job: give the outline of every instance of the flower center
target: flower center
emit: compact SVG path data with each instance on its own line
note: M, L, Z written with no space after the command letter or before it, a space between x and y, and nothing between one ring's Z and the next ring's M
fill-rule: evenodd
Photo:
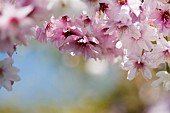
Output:
M135 67L138 69L140 69L144 67L144 63L142 62L140 62L136 61L135 63Z
M54 23L50 22L46 25L45 31L47 36L48 37L52 37L54 35L53 31L55 28L55 27Z
M78 35L76 32L71 29L68 29L64 31L63 34L65 37L66 38L69 36L74 35Z
M169 21L170 17L170 12L169 11L165 11L163 12L162 10L161 15L162 13L162 18L161 19L165 22Z
M50 31L50 29L54 28L54 26L52 22L49 22L46 27L45 30L46 31Z
M123 31L127 30L128 28L129 27L125 25L118 28L119 29Z
M103 12L103 13L107 11L106 10L110 7L108 7L108 4L104 3L99 3L100 5L99 10Z
M70 20L71 19L67 16L62 16L61 21L65 23L69 22Z
M163 50L163 54L164 54L166 58L170 59L170 54L168 50L168 49L164 51Z
M14 17L11 17L9 21L11 25L16 26L18 26L19 22L18 18Z
M118 2L117 0L118 4L123 5L127 5L127 0L118 0Z
M81 38L76 42L82 44L86 44L88 41L86 37L83 37Z

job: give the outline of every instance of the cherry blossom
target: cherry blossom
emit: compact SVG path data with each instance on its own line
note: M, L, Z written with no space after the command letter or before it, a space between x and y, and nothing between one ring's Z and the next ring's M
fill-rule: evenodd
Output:
M62 53L67 53L73 56L78 55L82 55L86 59L94 58L95 60L100 59L113 60L121 56L121 62L123 65L123 70L127 70L127 79L132 80L141 72L143 76L146 80L151 79L152 75L151 71L156 68L157 70L160 64L166 64L169 68L170 66L170 0L99 0L80 0L86 4L88 8L76 17L65 14L58 17L52 16L51 11L54 11L53 6L54 1L50 0L0 0L0 53L7 53L10 57L0 62L0 66L11 64L5 68L1 67L0 74L2 70L8 70L7 74L17 76L17 69L12 66L12 59L13 54L20 45L28 45L27 41L29 36L38 41L44 44L49 43L52 45ZM153 82L154 87L163 82L165 90L169 90L169 70L164 68L155 75L161 78ZM8 83L5 83L1 79L8 75L5 74L0 78L0 87L4 87L8 90L11 90L11 82L19 80L20 79L14 79L6 78Z
M156 67L160 64L163 63L167 62L168 64L169 62L170 54L169 50L170 52L170 42L165 40L166 39L162 38L157 40L159 40L159 43L154 47L152 52L148 54L150 54L150 61L151 61L153 66Z
M151 79L152 76L151 71L151 67L149 62L148 61L147 57L144 55L140 57L136 56L131 56L128 60L128 61L124 63L124 68L127 70L129 70L128 73L127 79L132 80L138 75L138 74L140 70L142 74L145 79Z
M20 80L20 78L17 73L18 73L19 69L13 66L12 67L13 61L11 58L7 58L1 61L0 62L0 88L3 87L7 89L9 91L13 90L12 89L12 87L13 83Z
M32 26L33 22L33 20L32 19L27 17L28 13L29 14L31 10L32 12L32 7L28 6L28 7L21 8L17 8L15 7L11 4L5 4L2 9L2 11L0 17L0 43L4 43L1 46L3 45L3 47L1 47L0 51L9 53L11 56L15 49L13 49L15 45L27 45L27 41L25 37L25 35L29 34L30 32L30 27Z
M152 82L152 86L154 87L158 87L162 82L163 84L164 89L168 91L169 89L170 91L170 74L166 71L158 71L160 72L156 73L156 76L160 78Z
M168 4L161 4L160 6L156 8L154 12L153 11L150 17L152 19L156 19L154 20L153 20L155 25L156 25L160 32L164 34L165 36L169 36L170 34L169 30L170 28L170 14L169 9L170 11L170 5Z
M83 12L79 17L71 18L67 16L62 16L61 18L57 19L52 18L45 26L44 28L40 27L37 28L37 39L41 42L50 42L56 46L62 53L66 52L74 56L77 55L83 55L86 59L91 58L98 59L102 59L106 58L113 59L119 56L123 58L126 57L126 58L122 60L123 68L128 71L127 79L132 80L137 76L140 70L145 79L151 79L152 75L151 73L152 69L157 68L159 64L164 63L169 63L169 42L165 40L165 36L169 36L168 26L169 22L168 13L169 15L169 1L156 0L153 2L150 0L136 0L138 1L130 0L109 0L105 1L101 0L82 0L91 7L94 6L92 12L94 11L93 15Z

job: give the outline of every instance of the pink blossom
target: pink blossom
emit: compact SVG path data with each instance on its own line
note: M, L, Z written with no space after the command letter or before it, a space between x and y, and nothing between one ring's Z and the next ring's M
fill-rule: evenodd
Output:
M73 18L67 16L63 16L58 19L51 18L51 20L45 23L44 27L37 27L36 32L37 40L45 43L49 42L55 45L55 46L61 53L65 52L70 54L74 56L77 55L81 55L85 57L85 59L91 58L98 59L108 58L111 59L121 56L122 58L127 57L127 59L123 59L124 67L125 70L128 70L128 74L127 79L132 80L137 76L140 70L145 79L151 79L152 76L151 71L153 68L157 68L159 64L164 63L169 63L170 53L169 39L163 36L170 36L170 20L170 15L169 11L170 9L169 0L110 0L83 0L89 7L90 11L88 15L84 10L80 16ZM166 38L167 40L163 39Z
M70 53L70 54L74 56L74 55L78 55L82 54L86 59L89 58L98 58L100 54L100 50L101 52L100 46L98 46L99 42L98 41L95 37L89 37L83 36L85 37L81 36L83 37L73 36L74 35L67 37L68 38L64 41L67 43L62 44L64 45L59 48L61 51L65 51Z
M170 26L170 14L169 9L170 11L170 5L168 4L161 4L158 8L157 6L157 10L156 8L154 12L153 11L150 17L152 20L153 18L154 23L161 33L162 33L166 36L170 36L170 30L169 32Z
M106 13L109 19L110 19L114 22L118 22L123 24L128 25L132 23L132 19L131 14L134 13L136 17L137 16L138 17L139 16L141 11L140 12L141 1L139 0L114 0L113 2L109 4L109 7L110 9L106 11Z
M98 39L94 36L93 31L92 24L95 24L95 22L93 23L91 19L82 15L80 17L76 19L76 23L75 26L70 27L65 33L65 35L68 34L64 41L63 45L60 47L58 48L62 51L65 51L71 53L73 55L78 55L82 54L86 59L89 58L100 58L102 48L101 50L101 48L99 44L100 43Z
M30 12L28 16L32 18L37 22L41 21L45 19L47 19L48 15L52 13L50 13L50 8L52 7L48 7L50 3L52 0L16 0L16 3L15 3L17 7L21 7L32 6L33 10Z
M54 17L51 17L51 18L50 22L47 22L45 23L43 28L37 26L36 29L36 34L37 40L41 42L45 42L46 43L48 39L53 37L54 35L54 30L58 27L60 26L58 25L56 19L55 21Z
M142 6L140 6L139 9L140 9L140 13L139 16L136 16L135 13L131 13L130 15L132 19L132 23L142 22L146 20L148 15L150 14L149 11L148 11Z
M54 43L54 44L58 49L63 43L63 42L66 38L67 37L72 33L70 30L72 25L70 24L72 24L71 19L67 16L63 16L59 19L56 19L55 21L54 16L53 18L52 16L50 21L45 23L44 27L37 27L36 30L36 36L37 40L41 42L45 42L46 43L48 41Z
M170 41L166 41L163 37L160 39L158 39L158 44L154 47L152 52L148 54L150 54L150 59L153 63L151 64L155 67L157 67L159 64L167 62L170 63L169 61L170 57Z
M20 78L17 74L19 70L15 67L13 65L12 67L13 61L11 58L7 58L1 61L0 62L0 88L3 87L9 91L13 90L12 89L12 86L13 82L21 80L20 79Z
M140 57L136 56L132 56L127 60L128 61L124 63L124 67L127 71L128 69L128 74L127 79L129 80L133 80L138 74L140 70L142 74L145 79L151 79L152 76L151 71L151 67L149 61L148 63L148 58L144 55Z
M123 50L121 48L117 48L116 45L119 40L116 36L116 32L109 33L109 26L106 26L104 22L100 20L97 21L96 19L97 23L99 24L92 24L91 29L94 36L99 40L101 49L102 51L102 56L106 57L110 58L109 57L113 59L114 58L120 55L121 57L123 54ZM104 26L101 26L102 25Z
M153 27L145 25L144 26L144 22L143 24L134 26L135 25L131 26L124 31L124 34L122 38L120 39L123 45L123 47L127 49L129 54L131 53L140 54L141 54L141 53L143 49L147 51L149 51L153 48L153 44L150 42L156 40L156 33ZM152 31L152 35L151 33Z
M28 7L21 8L17 8L14 6L10 4L6 4L3 8L2 13L0 16L0 28L1 34L0 39L2 40L6 40L8 38L11 42L12 43L19 44L19 45L23 44L26 45L26 41L25 37L22 36L25 35L29 33L30 27L31 27L33 22L32 19L28 18L27 15L32 11L32 7L28 6Z

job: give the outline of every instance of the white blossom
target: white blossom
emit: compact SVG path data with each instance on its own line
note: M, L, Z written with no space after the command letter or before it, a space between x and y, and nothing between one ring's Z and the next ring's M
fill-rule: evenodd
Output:
M19 72L19 69L13 66L12 67L13 61L11 58L7 58L1 61L0 62L0 88L3 87L9 91L13 90L12 89L12 86L15 81L19 81L20 79L20 78L17 73Z

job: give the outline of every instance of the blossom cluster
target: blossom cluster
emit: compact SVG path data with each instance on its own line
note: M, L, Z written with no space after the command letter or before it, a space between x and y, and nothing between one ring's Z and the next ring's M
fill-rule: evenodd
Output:
M166 64L169 68L170 60L169 62L170 54L170 45L169 41L170 31L170 0L105 0L82 0L89 6L90 12L84 12L78 17L72 19L70 16L65 15L58 19L52 17L50 21L45 23L44 27L37 27L36 32L37 40L43 43L52 42L58 50L62 52L66 52L72 55L81 55L85 57L85 59L91 58L98 59L114 59L118 57L122 57L122 65L123 69L128 71L127 79L132 80L141 72L144 78L148 80L152 78L152 70L156 68L161 64ZM163 78L167 81L167 77L163 77L159 82L154 81L152 85L157 86L160 81L163 82ZM164 73L169 72L165 68Z
M26 46L27 45L27 41L29 36L33 35L32 27L40 20L42 15L44 15L44 11L47 11L47 5L41 5L39 4L40 0L16 0L18 1L12 0L0 0L0 54L4 53L8 54L9 57L4 59L0 61L0 88L3 87L10 91L11 89L12 91L12 86L14 82L20 80L20 76L19 78L18 73L19 70L15 67L13 65L12 55L16 50L17 46L21 46L22 45Z
M122 68L128 71L127 80L133 80L140 72L146 80L153 78L152 77L152 70L157 68L158 70L157 77L161 77L157 80L153 81L152 85L156 87L157 86L162 83L166 90L170 90L170 84L169 86L170 78L170 59L169 61L170 55L170 1L168 0L82 0L89 8L91 10L83 11L78 17L72 18L67 15L64 15L59 18L51 17L51 19L42 26L36 26L35 30L36 34L36 40L42 43L50 43L54 45L62 53L68 53L73 56L78 55L82 55L86 59L92 58L95 59L106 59L113 60L119 57L121 60ZM40 0L20 0L16 1L12 1L6 2L2 1L3 6L0 3L0 52L5 52L9 54L10 58L18 45L27 45L27 40L29 35L33 35L30 29L37 24L41 15L42 11L47 11L47 5L40 5L39 2ZM159 67L163 64L167 67L161 70L158 69Z

